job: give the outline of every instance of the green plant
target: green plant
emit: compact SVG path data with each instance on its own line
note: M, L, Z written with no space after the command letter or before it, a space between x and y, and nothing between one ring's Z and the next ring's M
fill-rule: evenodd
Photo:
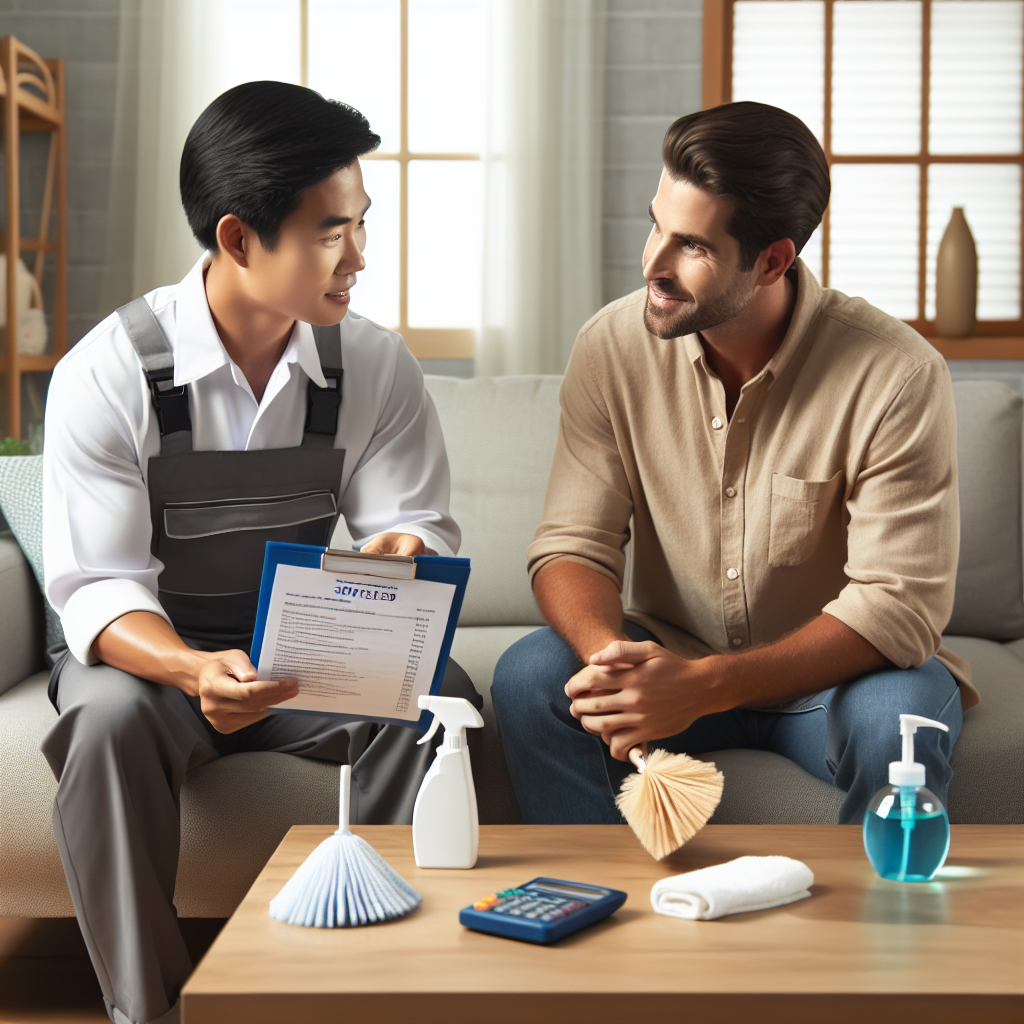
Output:
M26 441L12 438L9 436L0 441L0 457L13 456L27 456L33 454L30 446Z

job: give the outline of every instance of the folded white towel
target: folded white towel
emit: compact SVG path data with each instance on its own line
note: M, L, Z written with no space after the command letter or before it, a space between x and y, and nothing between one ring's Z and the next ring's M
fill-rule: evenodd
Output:
M744 856L726 863L662 879L653 886L651 894L652 909L661 914L693 920L710 920L731 914L761 910L801 900L811 895L809 888L814 882L814 874L803 862L782 856Z

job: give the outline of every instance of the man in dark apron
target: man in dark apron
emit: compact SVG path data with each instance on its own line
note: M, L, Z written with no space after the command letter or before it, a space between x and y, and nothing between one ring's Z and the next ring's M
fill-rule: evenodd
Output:
M360 113L304 89L279 83L248 83L221 96L200 117L186 142L181 169L182 197L191 228L208 252L178 287L157 289L121 308L80 342L55 370L47 407L44 500L44 541L48 597L62 617L69 648L54 665L49 694L60 715L42 747L59 783L53 822L68 884L111 1019L117 1022L177 1021L178 992L192 969L172 905L179 847L179 792L188 771L217 757L244 751L274 751L353 765L353 819L365 823L409 823L415 795L432 754L414 729L307 714L270 714L269 708L297 693L296 680L258 681L249 657L265 542L329 543L340 513L363 551L454 554L460 535L448 512L448 470L440 428L417 365L399 337L348 311L349 291L364 263L366 197L357 160L380 142ZM450 660L441 691L481 702L466 674Z

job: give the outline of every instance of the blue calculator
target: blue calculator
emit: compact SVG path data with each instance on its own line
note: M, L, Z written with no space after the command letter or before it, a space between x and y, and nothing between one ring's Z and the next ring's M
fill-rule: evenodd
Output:
M538 877L520 887L507 889L481 899L460 911L459 922L471 929L538 944L549 944L608 917L626 901L627 893L614 889L544 877Z

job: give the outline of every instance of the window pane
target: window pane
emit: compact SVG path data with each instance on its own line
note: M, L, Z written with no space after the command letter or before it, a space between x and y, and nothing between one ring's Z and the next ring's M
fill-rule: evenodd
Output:
M216 95L236 85L253 80L275 80L296 83L300 81L300 19L299 0L220 0L208 9L208 15L214 19L216 26L211 33L212 38L231 39L232 45L218 50L214 73L216 84Z
M329 98L341 100L357 108L368 118L374 131L382 137L382 152L398 152L400 142L400 6L398 0L309 0L308 16L309 34L308 45L309 85Z
M486 93L487 5L481 0L409 0L409 147L412 152L480 152L483 146L484 106Z
M478 161L411 161L409 165L409 324L416 327L476 327L479 321L481 305L482 193L482 164Z
M821 142L823 135L824 113L824 4L818 0L738 0L734 7L732 91L734 100L752 100L780 107L800 117Z
M929 167L929 198L927 272L927 318L935 318L935 270L938 247L955 205L962 207L975 240L978 256L978 319L1017 319L1020 315L1020 207L1021 185L1019 165L986 164L980 165L937 164Z
M830 285L849 295L859 296L893 316L912 320L917 316L920 171L918 165L862 165L840 164L832 167L832 194L830 208Z
M799 256L820 283L822 279L822 230L820 225L808 240Z
M373 204L366 215L367 241L365 251L366 269L358 275L358 282L353 294L352 309L358 313L386 327L396 327L399 322L399 166L397 161L363 160L361 164L365 189Z
M919 1L892 0L883 4L870 0L839 0L834 6L833 37L833 99L832 150L837 153L860 154L907 154L920 152L921 63L921 5Z
M1021 113L1022 3L1017 0L971 0L967 2L937 0L932 6L932 29L930 91L930 151L934 153L1017 153L1021 147Z

